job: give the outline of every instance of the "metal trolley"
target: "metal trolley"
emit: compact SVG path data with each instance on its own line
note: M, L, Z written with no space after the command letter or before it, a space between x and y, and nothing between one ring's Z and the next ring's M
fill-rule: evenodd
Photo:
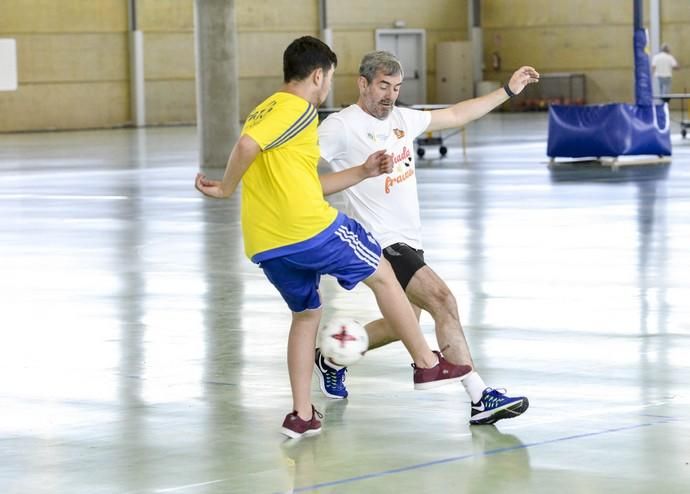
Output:
M680 130L682 138L685 139L688 133L688 129L690 128L690 105L687 103L690 98L690 93L673 93L660 96L655 96L655 98L663 100L664 102L668 102L671 100L676 99L681 101L680 106L681 115L680 124Z

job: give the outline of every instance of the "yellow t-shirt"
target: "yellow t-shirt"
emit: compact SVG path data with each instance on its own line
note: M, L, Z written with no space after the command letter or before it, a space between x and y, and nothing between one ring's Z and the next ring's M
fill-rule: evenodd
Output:
M256 262L281 255L285 252L299 252L301 244L324 230L336 220L338 212L325 201L317 170L320 154L317 129L318 117L316 108L304 99L289 93L277 92L258 105L248 116L242 131L258 143L262 150L243 176L242 183L242 226L246 255ZM280 249L287 246L293 246L287 249Z

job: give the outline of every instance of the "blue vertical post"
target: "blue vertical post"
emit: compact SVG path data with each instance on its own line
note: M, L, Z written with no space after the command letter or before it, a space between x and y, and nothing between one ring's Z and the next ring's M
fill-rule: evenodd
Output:
M635 90L636 104L640 106L651 106L653 103L652 94L652 85L650 63L647 51L647 33L643 26L643 0L634 0L634 37L633 41L634 47L635 79Z

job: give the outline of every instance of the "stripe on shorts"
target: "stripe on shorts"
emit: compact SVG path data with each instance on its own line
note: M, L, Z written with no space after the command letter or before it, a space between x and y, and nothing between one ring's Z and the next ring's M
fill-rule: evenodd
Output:
M374 268L378 268L378 257L364 245L361 242L354 233L350 232L343 224L334 233L344 242L348 244L358 258L359 258L369 265Z

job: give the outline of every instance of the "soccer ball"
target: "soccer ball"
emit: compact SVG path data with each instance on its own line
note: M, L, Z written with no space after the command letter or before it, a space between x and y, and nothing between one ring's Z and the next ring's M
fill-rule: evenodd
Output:
M318 345L322 354L323 355L339 365L348 366L353 364L359 360L368 348L368 334L362 325L357 321L350 319L335 319L326 324L320 331Z

